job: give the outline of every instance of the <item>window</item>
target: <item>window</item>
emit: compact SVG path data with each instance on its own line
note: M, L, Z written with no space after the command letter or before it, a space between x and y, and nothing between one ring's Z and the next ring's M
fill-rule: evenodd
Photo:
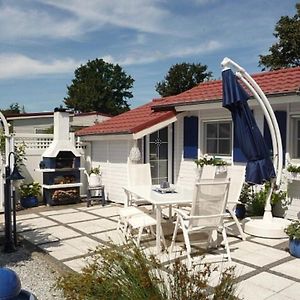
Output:
M293 128L294 130L292 131L293 135L294 138L291 140L294 140L293 151L293 158L300 158L300 118L295 118L293 121Z
M208 122L204 124L205 136L205 145L206 153L212 155L220 155L227 156L231 155L232 147L232 126L230 121L219 121L217 122Z

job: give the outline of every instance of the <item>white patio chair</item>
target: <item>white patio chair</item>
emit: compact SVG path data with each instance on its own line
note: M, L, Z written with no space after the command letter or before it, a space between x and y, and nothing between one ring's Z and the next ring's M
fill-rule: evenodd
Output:
M152 184L150 165L149 163L145 164L128 164L128 189L125 187L123 188L127 198L127 200L124 205L124 207L119 209L119 217L117 227L117 229L122 231L127 238L128 232L128 219L135 215L143 213L143 211L136 206L147 204L150 203L144 199L139 198L129 190L135 186L151 186Z
M214 179L216 175L217 166L209 165L205 165L201 168L201 172L199 169L200 174L198 175L200 176L196 176L196 182L201 182L201 180L203 180ZM191 207L191 204L184 204L186 205L182 205L176 206L179 208L187 207Z
M214 179L216 174L217 166L209 165L204 165L202 168L202 169L199 180L200 180L200 181L204 179L204 180L209 179Z
M153 227L157 225L157 221L156 218L148 213L144 212L144 213L131 216L128 220L128 225L130 234L132 231L130 230L138 229L138 234L136 239L136 243L139 247L142 235L142 234L145 228L149 227L152 234L155 235L155 233ZM160 229L161 231L161 239L164 246L166 249L166 244L163 232L162 225Z
M224 225L223 219L226 215L225 210L230 182L228 178L224 179L201 180L201 182L195 184L192 206L189 213L185 210L176 209L177 217L170 250L172 253L179 227L183 232L184 241L187 251L188 265L189 269L192 265L191 252L191 245L190 234L202 232L206 233L206 245L209 246L212 240L212 236L214 231L221 229L228 260L231 261L230 251L227 239L226 231Z
M236 216L235 212L236 206L239 202L239 198L245 181L245 166L235 165L233 166L228 166L227 169L227 177L230 178L231 182L229 189L227 206L226 208L230 216L234 221L236 225L240 235L243 241L247 240L246 239L246 236L241 226L239 221Z
M151 170L149 162L145 164L129 164L127 165L128 171L128 187L129 189L136 186L152 186ZM129 191L128 190L129 194L126 196L129 196L128 203L130 205L140 205L149 204L149 202L144 199L139 198L135 195Z

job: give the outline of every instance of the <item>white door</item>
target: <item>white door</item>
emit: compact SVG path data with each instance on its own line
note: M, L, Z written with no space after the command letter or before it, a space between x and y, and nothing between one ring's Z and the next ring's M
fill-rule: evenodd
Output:
M168 181L168 127L166 127L151 134L150 133L149 144L149 162L151 166L151 170L152 182L154 184L159 184L163 181Z

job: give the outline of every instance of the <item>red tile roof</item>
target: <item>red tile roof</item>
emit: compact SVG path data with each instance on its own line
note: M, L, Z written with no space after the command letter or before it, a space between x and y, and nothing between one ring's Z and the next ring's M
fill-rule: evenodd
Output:
M273 71L259 73L251 76L257 83L266 95L278 95L295 93L300 90L300 66L295 68L290 68ZM157 109L165 107L177 105L194 104L198 102L217 100L222 100L222 80L216 80L202 83L197 86L189 90L177 95L154 100L155 104L153 108Z
M123 113L103 122L94 125L80 130L76 132L76 135L93 135L97 134L101 135L106 134L121 134L136 133L144 129L166 120L176 115L175 111L171 110L154 112L150 107L154 104L151 102L127 112Z
M75 134L82 135L94 135L135 133L163 121L175 116L174 106L179 105L194 104L209 101L220 101L222 98L222 80L212 81L201 83L197 86L189 90L177 95L153 100L152 102L112 118L108 120L90 127L80 130ZM257 83L267 96L273 95L294 94L300 89L300 67L296 67L274 71L259 73L252 76Z

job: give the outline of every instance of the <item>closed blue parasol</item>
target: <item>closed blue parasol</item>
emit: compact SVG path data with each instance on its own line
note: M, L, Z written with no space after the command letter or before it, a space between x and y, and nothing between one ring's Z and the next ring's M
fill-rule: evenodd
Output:
M257 125L253 115L248 105L249 96L240 84L231 69L227 69L222 72L223 90L223 107L227 108L231 113L234 126L234 138L236 143L243 153L247 160L246 173L246 182L253 184L261 184L270 179L276 177L274 167L267 148L261 133Z

